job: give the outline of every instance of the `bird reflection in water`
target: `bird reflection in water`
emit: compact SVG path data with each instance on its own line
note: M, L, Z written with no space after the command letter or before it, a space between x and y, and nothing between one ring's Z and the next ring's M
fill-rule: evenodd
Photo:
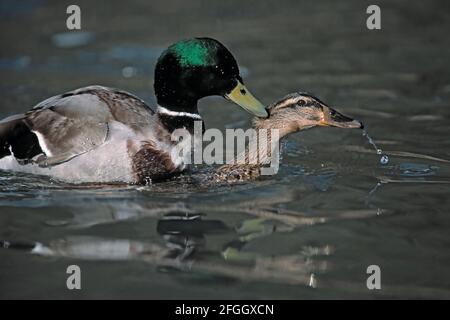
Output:
M291 210L281 209L282 205L291 202L296 195L292 192L287 192L282 196L261 198L213 206L207 203L198 202L194 203L180 202L176 203L154 202L118 201L113 204L97 203L80 204L73 211L73 217L68 220L46 221L52 227L66 229L68 233L81 229L85 232L92 226L148 219L156 221L156 230L160 238L152 241L145 241L130 239L110 239L93 236L72 236L43 243L33 243L3 242L3 247L26 250L34 254L45 256L91 260L140 261L153 265L161 272L182 272L203 273L221 277L228 277L245 281L266 281L315 287L321 285L320 275L330 269L325 257L333 253L332 245L310 247L306 245L294 254L265 254L251 250L251 244L258 239L271 236L277 233L298 232L299 229L338 219L368 218L376 216L377 210L372 209L336 211L314 215ZM243 221L237 222L221 221L231 212L249 216Z
M157 267L160 272L184 272L203 273L223 277L237 278L246 281L267 280L277 282L315 286L314 274L325 271L327 267L325 262L315 260L314 256L332 253L329 248L319 248L307 249L294 255L281 255L267 256L245 250L246 245L257 238L268 236L276 232L288 232L294 230L296 224L304 224L301 218L287 217L272 220L270 216L279 214L265 212L265 217L258 217L244 221L238 227L227 225L224 221L209 219L204 214L185 212L180 212L180 203L169 207L166 203L161 209L162 216L158 217L157 230L161 241L141 241L126 239L110 239L91 236L70 236L63 239L58 239L45 243L2 242L3 248L24 250L40 256L102 261L142 261ZM213 250L208 247L208 240L218 234L225 239L221 245L222 250ZM85 227L87 223L78 217L69 222L50 222L57 227L80 227L73 224L76 220ZM144 209L138 210L134 207L134 214L129 214L126 219L136 219L147 217L143 212L150 212ZM105 219L105 215L100 215L100 223L112 222ZM156 216L156 209L150 213L151 218ZM120 215L119 221L123 221L124 216ZM96 225L91 219L90 225ZM168 213L170 208L175 212Z

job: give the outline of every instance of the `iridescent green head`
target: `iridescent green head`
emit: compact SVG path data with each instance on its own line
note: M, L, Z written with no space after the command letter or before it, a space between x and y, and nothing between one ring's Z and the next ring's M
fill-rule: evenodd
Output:
M237 63L233 56L226 47L216 40L208 38L196 38L177 42L164 51L159 59L155 69L155 91L159 105L174 111L197 112L197 101L205 96L219 95L229 99L254 115L261 117L268 117L264 106L252 96L243 84Z
M216 61L215 62L216 55L218 48L217 42L211 41L207 42L199 39L190 39L178 42L173 45L169 47L169 51L175 54L179 62L182 67L203 66L213 65Z

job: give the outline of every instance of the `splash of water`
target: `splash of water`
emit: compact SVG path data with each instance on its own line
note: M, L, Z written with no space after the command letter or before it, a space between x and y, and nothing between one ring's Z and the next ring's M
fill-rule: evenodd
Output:
M382 149L379 149L374 141L368 134L365 129L364 131L363 129L363 133L362 135L368 140L369 144L371 144L375 150L377 154L377 155L381 155L380 162L383 165L385 165L389 163L389 158L385 153L384 155Z
M389 159L387 155L382 155L382 157L380 159L380 163L383 165L385 165L389 163Z

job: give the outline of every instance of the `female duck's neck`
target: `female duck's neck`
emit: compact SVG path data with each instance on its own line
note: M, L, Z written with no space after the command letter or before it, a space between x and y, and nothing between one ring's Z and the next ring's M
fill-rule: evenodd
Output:
M250 165L263 166L269 164L273 160L272 157L276 152L275 148L279 148L279 143L282 138L279 134L279 131L272 131L271 129L261 128L255 128L256 132L256 136L252 136L246 149L244 152L237 156L234 162L239 164L239 159L245 159L243 166Z

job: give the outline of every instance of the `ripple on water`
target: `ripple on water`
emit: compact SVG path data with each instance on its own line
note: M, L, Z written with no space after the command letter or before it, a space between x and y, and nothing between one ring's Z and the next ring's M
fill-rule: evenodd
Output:
M399 175L401 176L410 177L419 177L436 175L436 174L439 169L439 167L430 165L428 164L414 163L402 163L394 167L395 172Z
M81 46L86 45L90 43L95 39L95 35L91 32L81 31L71 31L69 32L57 33L52 36L52 40L53 44L57 47L64 48L72 48Z

